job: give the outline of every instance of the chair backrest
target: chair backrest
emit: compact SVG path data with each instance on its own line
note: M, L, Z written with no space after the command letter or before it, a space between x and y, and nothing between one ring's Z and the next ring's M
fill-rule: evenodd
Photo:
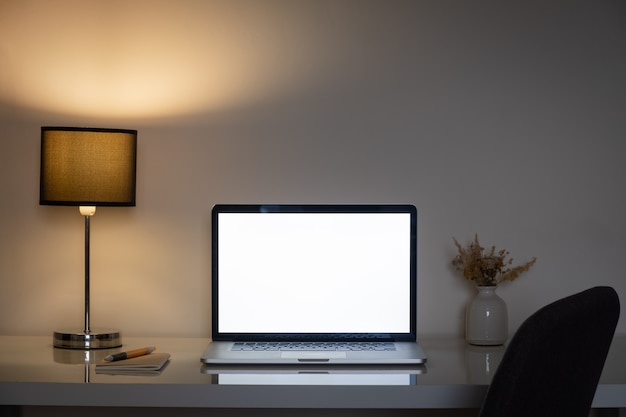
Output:
M618 295L612 287L595 287L551 303L534 313L520 326L507 347L500 364L490 384L480 413L480 417L556 417L560 416L575 417L588 417L595 392L619 318L620 306Z

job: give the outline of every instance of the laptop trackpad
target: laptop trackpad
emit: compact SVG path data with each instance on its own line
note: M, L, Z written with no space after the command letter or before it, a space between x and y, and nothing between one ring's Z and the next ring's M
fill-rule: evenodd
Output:
M287 351L285 352L281 352L281 357L285 358L311 360L321 359L319 360L328 359L341 359L346 358L346 352L338 352L318 351L320 352L312 351Z

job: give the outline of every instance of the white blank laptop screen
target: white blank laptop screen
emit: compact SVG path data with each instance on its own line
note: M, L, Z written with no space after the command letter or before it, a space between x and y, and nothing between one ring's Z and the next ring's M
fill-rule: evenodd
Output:
M218 256L219 297L218 324L221 333L409 333L411 329L410 316L411 222L410 213L219 213Z

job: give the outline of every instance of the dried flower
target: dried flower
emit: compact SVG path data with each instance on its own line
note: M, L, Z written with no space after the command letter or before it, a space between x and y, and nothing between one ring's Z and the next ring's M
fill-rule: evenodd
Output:
M462 271L464 277L469 280L474 281L477 286L494 286L504 281L514 281L520 274L529 270L531 266L535 264L536 258L534 257L529 261L521 265L512 267L513 258L507 259L509 253L506 249L498 250L493 245L487 253L478 240L478 235L476 234L474 240L465 248L460 245L457 240L453 238L458 254L453 258L452 263L458 271Z

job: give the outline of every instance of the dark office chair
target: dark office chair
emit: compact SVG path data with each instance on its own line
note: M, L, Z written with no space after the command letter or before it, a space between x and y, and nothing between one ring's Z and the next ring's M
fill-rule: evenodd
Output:
M619 316L620 306L619 299L614 289L609 287L595 287L552 303L538 310L523 323L510 341L499 366L492 380L480 412L480 417L556 417L560 416L575 417L588 417L595 392L615 330Z

